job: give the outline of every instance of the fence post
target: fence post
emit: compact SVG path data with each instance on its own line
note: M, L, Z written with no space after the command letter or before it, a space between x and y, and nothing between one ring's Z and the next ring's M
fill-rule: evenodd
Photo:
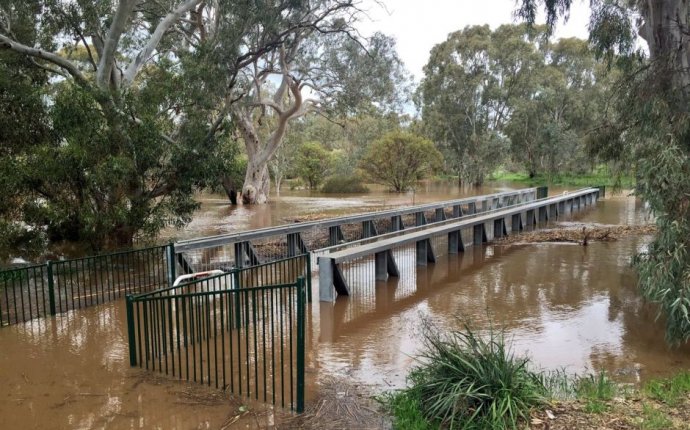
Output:
M306 322L305 301L306 285L304 277L297 278L297 352L296 363L297 367L296 396L296 412L300 413L304 412L305 382L305 328Z
M127 328L129 349L130 365L133 367L137 365L136 343L135 338L134 318L133 307L134 297L129 293L126 297L126 306Z
M311 258L311 254L307 253L306 255L307 261L306 286L307 292L307 297L308 303L312 303L312 288L311 290L312 282L311 284L312 275Z
M54 316L57 312L56 311L56 304L54 286L53 270L52 265L52 261L47 261L47 279L48 285L49 307L50 315Z
M176 278L176 269L175 252L175 248L174 243L171 242L166 248L166 257L168 265L168 287L172 286Z
M234 281L234 289L239 291L238 292L234 294L235 310L235 328L237 329L241 328L241 300L239 290L240 290L240 269L233 269L232 274Z

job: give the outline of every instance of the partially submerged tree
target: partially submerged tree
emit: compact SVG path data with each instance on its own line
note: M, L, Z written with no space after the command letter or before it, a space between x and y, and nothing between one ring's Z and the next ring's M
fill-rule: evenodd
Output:
M394 132L386 135L382 138L373 142L360 162L360 167L370 181L387 186L395 192L403 192L414 188L417 181L427 178L435 172L440 171L442 164L442 156L432 142L422 137L402 132Z
M254 45L268 39L275 40L276 48L256 56L239 74L233 97L237 101L230 110L246 148L248 163L242 194L244 204L267 203L269 196L269 163L283 141L290 122L311 112L329 115L347 114L361 109L384 110L397 103L400 95L398 88L407 81L397 57L393 40L380 34L375 35L368 41L358 39L352 26L360 13L353 1L318 0L304 5L288 14L276 29L259 28L249 37L246 49L250 52L260 52ZM271 116L274 125L270 133L262 138L259 128Z
M56 2L7 0L0 5L0 50L12 52L24 58L28 64L47 73L52 78L43 85L43 95L52 101L48 105L57 139L45 143L39 150L27 151L22 159L27 166L26 185L33 204L30 221L38 225L48 224L55 237L89 241L94 247L130 245L136 235L154 234L166 225L180 225L188 220L196 205L192 198L193 189L204 184L211 170L207 161L214 159L214 147L225 118L213 115L214 105L219 104L217 86L224 87L223 80L209 80L203 88L184 78L184 74L198 72L201 50L192 49L184 33L190 19L198 16L205 4L202 0L154 1L133 0Z

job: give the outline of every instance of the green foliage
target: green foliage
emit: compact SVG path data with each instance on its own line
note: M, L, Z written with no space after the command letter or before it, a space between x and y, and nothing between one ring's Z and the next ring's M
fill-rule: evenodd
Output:
M690 372L684 371L670 378L651 381L644 386L644 391L647 396L660 402L662 402L670 406L675 406L679 404L679 402L686 398L687 394L690 393Z
M326 180L321 188L321 191L328 194L349 193L360 194L369 192L369 189L364 185L359 177L353 176L347 176L335 175L326 179Z
M647 403L643 403L641 429L646 430L660 430L672 428L673 423L666 414L662 411L653 407L653 406Z
M658 233L654 240L635 260L639 275L639 287L644 297L659 305L660 312L665 316L667 341L676 345L690 340L690 255L687 251L690 244L690 113L687 108L690 101L690 75L687 68L687 60L690 55L690 43L684 33L689 24L687 14L676 17L676 11L683 7L682 2L673 0L664 2L633 1L629 2L595 1L591 5L590 39L600 55L605 56L621 70L606 117L589 140L592 152L606 159L634 169L636 177L636 194L648 203L656 218ZM559 0L521 0L521 15L532 23L537 7L545 5L551 22L568 11L571 1ZM647 41L649 61L645 52L633 52L634 30Z
M540 39L538 32L531 32L524 26L504 25L493 31L486 25L470 27L451 34L446 41L433 47L428 64L424 67L425 76L418 91L418 103L421 107L425 133L437 143L446 157L447 168L457 173L461 181L480 185L486 176L501 164L509 144L502 130L511 113L515 100L528 95L528 84L534 68L544 57L537 51Z
M373 182L385 185L395 192L402 192L414 187L416 182L427 177L440 168L442 157L431 141L412 134L400 132L388 133L382 138L373 142L360 162L360 167L367 178Z
M381 400L390 412L393 417L393 428L403 430L430 430L438 428L438 425L434 425L426 420L420 407L420 400L415 390L402 390L384 395Z
M529 369L529 359L515 356L505 342L503 333L491 331L484 337L479 335L466 326L463 331L452 331L447 334L439 334L436 327L428 326L424 329L424 350L420 358L421 364L410 373L409 395L418 399L418 407L428 421L447 428L492 429L515 428L528 420L531 408L544 404L547 393L540 376Z
M295 170L299 177L303 179L309 188L313 190L317 189L327 175L332 163L331 155L319 142L306 142L298 147L295 165Z
M607 187L622 188L629 189L634 187L634 178L631 176L615 175L606 165L600 165L591 171L579 174L573 173L561 173L553 175L536 174L532 178L528 172L516 172L504 170L497 170L490 176L490 180L501 181L519 182L528 186L533 186L546 184L564 186L573 186L582 187L603 185Z
M608 406L605 402L612 399L615 394L617 389L615 384L603 371L595 375L589 375L578 379L575 383L575 391L578 398L586 401L585 410L590 413L601 413L607 410Z

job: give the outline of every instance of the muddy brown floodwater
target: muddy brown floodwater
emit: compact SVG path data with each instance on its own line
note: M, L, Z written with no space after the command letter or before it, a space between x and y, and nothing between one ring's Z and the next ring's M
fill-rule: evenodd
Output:
M645 247L650 237L630 236L611 242L595 242L586 247L573 244L552 243L468 248L464 255L440 255L436 264L421 268L406 263L411 254L403 249L397 253L403 274L400 279L368 286L353 283L351 297L338 299L335 304L313 302L307 314L307 402L319 396L320 387L335 378L379 392L404 386L406 376L420 347L420 319L428 318L444 329L469 319L479 329L489 328L489 320L505 327L517 353L526 353L543 369L564 369L571 373L605 370L621 381L637 382L690 368L690 348L670 349L663 340L663 321L655 321L656 309L640 300L629 258ZM248 405L253 415L244 412L243 400L229 400L217 391L155 377L128 366L123 302L115 302L48 319L0 329L0 427L11 429L125 429L256 428L280 423L283 413ZM225 209L208 210L196 218L197 225L187 234L222 231L228 218L245 216L244 225L255 227L309 211L296 209L316 199L337 213L347 205L358 211L381 204L376 196L352 198L357 204L340 199L335 205L314 197L285 196L279 200L284 209L269 208L265 220L253 216L255 210L235 209L229 215ZM565 223L616 224L642 224L649 221L635 198L619 196L606 199ZM429 192L433 201L458 196ZM366 268L352 266L352 273L365 273Z

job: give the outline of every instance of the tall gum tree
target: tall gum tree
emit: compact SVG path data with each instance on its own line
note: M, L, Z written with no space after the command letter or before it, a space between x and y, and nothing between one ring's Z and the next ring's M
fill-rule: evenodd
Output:
M46 161L59 160L49 181L37 168L31 191L47 202L37 223L44 218L61 225L71 224L75 240L93 240L94 247L131 245L133 238L145 231L152 235L167 225L181 226L188 221L196 205L193 199L193 191L208 184L210 174L217 181L234 175L217 173L218 160L228 156L228 164L234 166L235 151L218 148L232 141L231 106L244 96L236 88L257 60L279 49L285 41L310 23L299 19L313 4L307 1L231 2L214 0L109 0L64 2L48 0L8 0L0 3L0 48L30 61L31 65L52 77L45 86L45 93L54 98L54 93L65 94L51 109L61 121L53 121L63 135L46 150ZM59 169L65 160L74 163L71 173ZM329 2L333 8L348 7L349 2ZM21 27L32 28L32 32L21 32Z
M237 101L229 110L241 138L244 142L248 159L247 169L242 190L242 199L244 204L263 204L269 200L270 188L269 163L284 140L290 122L308 114L336 117L362 111L384 111L400 106L408 79L396 54L393 40L377 33L368 40L358 38L353 26L361 14L356 4L349 1L322 0L310 3L308 8L295 10L282 25L287 28L274 34L260 27L248 41L262 41L267 38L276 40L275 49L254 57L252 61L240 70L232 98ZM247 46L248 52L258 52L251 42ZM270 124L270 131L261 133L266 124Z

